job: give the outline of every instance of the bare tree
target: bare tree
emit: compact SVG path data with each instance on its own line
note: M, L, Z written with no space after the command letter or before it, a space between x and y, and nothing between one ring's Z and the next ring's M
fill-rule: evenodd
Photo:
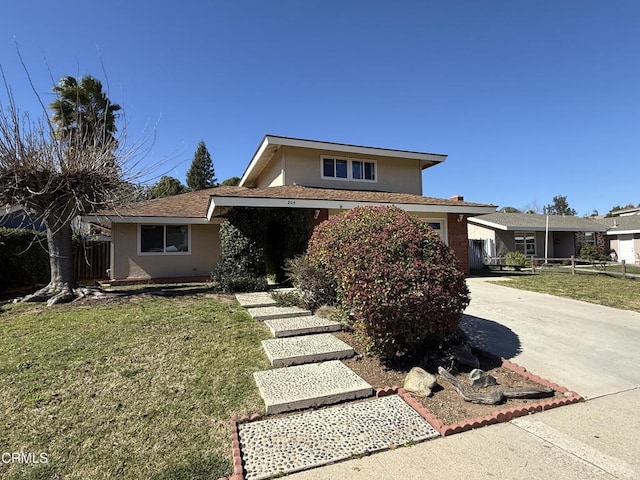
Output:
M72 222L77 216L93 213L101 209L116 209L133 198L131 184L141 173L135 160L145 147L146 141L127 147L124 130L116 136L107 123L99 119L89 128L82 124L84 118L76 112L66 110L65 115L75 119L73 124L57 125L55 111L53 121L44 115L36 120L20 112L6 80L4 81L9 104L0 106L0 200L11 205L21 205L46 224L51 271L50 284L24 299L28 301L46 301L50 304L72 301L78 294L73 265ZM65 83L53 88L58 97L51 107L62 101L60 86L68 86L70 76L64 78ZM65 109L82 108L66 102ZM106 108L110 115L120 109Z

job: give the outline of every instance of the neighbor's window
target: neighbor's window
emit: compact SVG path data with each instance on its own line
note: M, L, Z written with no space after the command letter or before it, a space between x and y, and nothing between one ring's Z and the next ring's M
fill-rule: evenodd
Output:
M375 161L357 160L332 157L322 157L322 166L321 170L322 178L329 179L336 179L356 181L365 181L376 182L376 165Z
M166 254L177 253L189 253L189 236L190 230L188 225L140 225L140 253L162 253Z
M587 244L596 245L596 236L594 232L585 232L584 235L584 243Z
M523 253L526 255L535 255L536 251L535 238L535 232L515 232L515 250Z
M323 177L331 178L346 179L348 178L348 160L344 159L335 158L331 158L325 157L323 160Z

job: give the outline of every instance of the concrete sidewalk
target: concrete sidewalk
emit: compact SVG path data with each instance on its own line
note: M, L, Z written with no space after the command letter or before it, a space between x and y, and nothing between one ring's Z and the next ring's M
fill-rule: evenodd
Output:
M291 480L350 479L437 479L497 478L502 479L544 479L558 477L564 479L640 479L640 441L637 437L640 425L640 314L489 284L479 279L469 279L472 299L462 325L479 345L527 367L530 371L576 391L591 400L468 432L288 476Z

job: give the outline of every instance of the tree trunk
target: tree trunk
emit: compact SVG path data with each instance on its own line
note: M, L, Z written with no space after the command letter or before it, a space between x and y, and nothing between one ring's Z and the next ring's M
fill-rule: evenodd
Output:
M35 293L24 298L23 301L30 302L38 302L47 301L48 305L70 302L76 298L74 291L76 287L73 257L71 218L63 212L56 212L49 215L45 220L47 228L47 237L51 274L50 281L48 285Z

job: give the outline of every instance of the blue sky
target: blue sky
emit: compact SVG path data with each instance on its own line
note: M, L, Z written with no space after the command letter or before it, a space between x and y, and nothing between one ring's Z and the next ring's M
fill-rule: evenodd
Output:
M63 75L92 75L108 83L110 98L125 108L129 141L139 140L151 129L157 138L144 162L161 165L152 175L170 174L183 181L199 140L205 140L219 181L242 173L264 134L447 154L447 161L424 172L424 195L448 198L457 193L472 201L520 208L550 204L554 195L564 195L580 215L640 201L640 2L632 1L348 1L296 1L114 0L106 2L32 0L4 5L0 21L0 62L20 109L33 115L41 113L16 52L16 42L38 93L48 104L52 85ZM0 101L6 105L6 92L0 91Z

